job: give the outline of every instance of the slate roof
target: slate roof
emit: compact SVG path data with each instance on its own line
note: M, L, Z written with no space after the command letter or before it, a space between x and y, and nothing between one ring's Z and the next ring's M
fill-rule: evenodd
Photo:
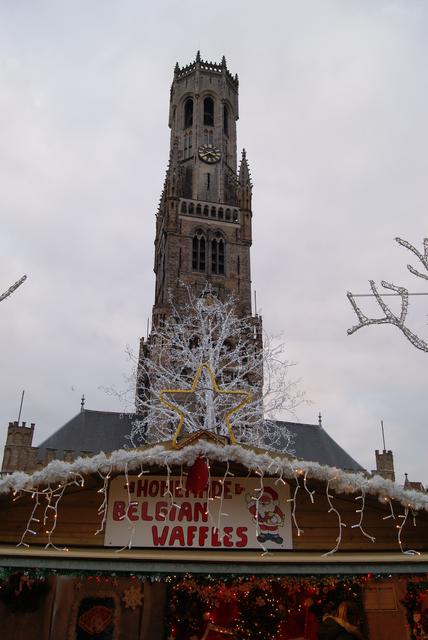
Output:
M350 456L320 425L305 424L301 423L277 421L277 424L283 425L293 434L294 438L293 448L297 458L339 468L350 471L365 471L363 467Z
M39 461L43 460L45 452L48 448L57 450L56 457L62 460L65 451L74 451L78 455L82 454L86 455L99 453L101 451L108 453L123 447L130 442L124 437L130 433L132 421L135 418L134 414L88 410L84 409L39 445L37 456Z
M132 414L97 411L84 409L52 435L39 445L38 454L38 460L43 460L47 448L56 449L56 457L61 460L64 456L64 451L70 450L80 454L96 454L101 450L107 453L121 448L130 442L126 437L131 431L131 424L136 415ZM351 471L365 471L362 467L328 435L322 426L291 422L282 422L278 423L287 428L294 436L294 455L298 458ZM277 450L285 450L280 445Z

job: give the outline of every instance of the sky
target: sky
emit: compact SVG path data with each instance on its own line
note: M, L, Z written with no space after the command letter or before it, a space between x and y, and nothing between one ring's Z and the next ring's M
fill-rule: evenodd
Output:
M426 482L428 354L414 348L395 326L369 326L348 337L346 330L357 322L345 292L367 293L370 279L391 281L414 292L428 292L428 283L407 272L407 263L421 269L416 258L393 240L399 235L421 250L423 238L428 236L428 141L427 114L428 4L422 1L320 0L221 0L205 5L199 1L77 0L73 2L27 1L0 4L0 291L27 273L28 279L0 308L0 449L4 443L8 422L17 419L22 389L26 390L21 420L36 423L36 445L79 412L82 393L88 409L119 411L131 408L105 388L126 389L132 366L126 354L128 344L137 353L139 338L144 335L154 296L153 249L156 213L169 153L168 106L174 65L192 62L199 48L203 59L219 61L225 54L229 70L240 77L239 148L246 147L253 183L252 281L267 332L283 335L294 376L309 401L296 410L299 421L316 424L320 411L326 431L369 471L375 467L374 450L383 448L379 421L384 420L387 448L394 451L398 482L408 471L410 479ZM428 340L428 297L410 297L407 326ZM373 299L359 300L368 314L380 314ZM398 312L400 300L388 298Z

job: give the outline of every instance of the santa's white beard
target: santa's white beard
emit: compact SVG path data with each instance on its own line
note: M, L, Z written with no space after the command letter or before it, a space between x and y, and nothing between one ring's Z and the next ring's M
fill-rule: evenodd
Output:
M268 504L263 504L259 503L259 507L258 511L260 515L266 515L266 514L274 512L275 508L275 506L273 502Z

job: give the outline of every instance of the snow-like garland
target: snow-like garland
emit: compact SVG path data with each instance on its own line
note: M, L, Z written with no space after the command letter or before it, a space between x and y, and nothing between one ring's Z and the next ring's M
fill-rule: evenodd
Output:
M428 511L428 495L412 490L407 490L389 480L379 476L367 477L360 473L346 472L338 468L267 453L257 453L238 445L219 446L205 441L201 441L196 444L188 446L180 450L167 449L159 444L148 449L118 450L108 455L102 452L92 457L80 458L71 463L55 460L42 469L31 474L17 471L0 479L0 494L12 492L17 493L53 483L67 483L71 477L106 471L110 468L117 472L139 470L143 467L171 467L175 465L192 465L198 456L205 456L212 462L228 462L240 464L250 471L291 480L295 480L298 473L306 479L313 479L329 483L330 488L338 494L353 494L361 492L376 496L382 502L393 500L397 501L407 509Z

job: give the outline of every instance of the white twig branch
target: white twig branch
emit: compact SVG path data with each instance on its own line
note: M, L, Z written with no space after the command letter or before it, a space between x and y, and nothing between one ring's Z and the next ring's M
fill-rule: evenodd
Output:
M7 289L7 290L0 294L0 302L4 300L8 297L27 279L27 278L26 274L17 281Z
M370 318L366 316L356 302L354 293L347 292L347 296L358 318L358 323L347 330L348 335L354 334L357 330L370 325L389 324L396 326L416 349L428 352L428 342L424 340L408 328L405 323L407 318L408 308L409 292L407 288L398 286L382 280L381 285L388 290L393 291L401 297L401 311L397 316L385 302L378 290L373 280L369 280L373 295L382 311L384 316L380 318ZM424 238L424 254L420 253L415 247L406 241L399 238L395 238L398 243L414 253L428 272L428 238ZM410 265L407 265L409 271L414 275L422 278L428 281L428 275L422 274Z

